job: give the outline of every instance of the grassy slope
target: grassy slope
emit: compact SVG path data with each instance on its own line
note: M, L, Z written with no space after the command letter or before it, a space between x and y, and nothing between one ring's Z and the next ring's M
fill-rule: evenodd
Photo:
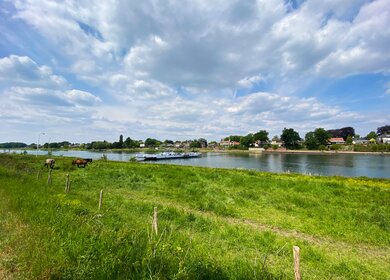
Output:
M46 172L42 167L43 157L0 155L0 278L17 278L106 279L110 278L237 279L293 279L292 245L301 246L301 271L305 279L390 279L390 180L351 179L336 177L313 177L290 174L273 174L250 171L213 169L194 167L98 161L84 169L72 168L70 158L57 158L57 165L53 173L53 186L46 186ZM159 234L155 237L151 232L151 218L154 205L159 208ZM70 174L73 186L69 194L64 194L66 172ZM97 210L100 189L104 191L103 210ZM37 179L37 170L45 172L41 178Z

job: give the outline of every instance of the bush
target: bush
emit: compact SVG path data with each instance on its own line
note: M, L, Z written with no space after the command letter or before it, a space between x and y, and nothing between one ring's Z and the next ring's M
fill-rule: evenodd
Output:
M341 145L337 144L333 144L335 145L331 145L330 149L336 151L341 149Z

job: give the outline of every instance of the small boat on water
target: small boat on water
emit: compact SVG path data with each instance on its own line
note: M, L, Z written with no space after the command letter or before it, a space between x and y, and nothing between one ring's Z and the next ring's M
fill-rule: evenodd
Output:
M139 161L152 161L159 160L176 159L180 159L195 158L200 156L200 153L194 152L185 153L167 152L161 152L163 153L155 154L140 154L135 157Z

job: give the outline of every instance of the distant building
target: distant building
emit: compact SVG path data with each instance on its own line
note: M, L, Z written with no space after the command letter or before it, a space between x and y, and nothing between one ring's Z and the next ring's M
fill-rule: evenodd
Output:
M274 137L273 139L272 137L271 144L272 146L276 146L281 147L283 145L283 141L279 138L278 137Z
M386 143L390 144L390 134L385 134L378 136L377 140L379 144L380 143Z
M352 143L355 144L368 144L369 142L370 141L364 138L355 138L357 139L353 139Z
M345 142L343 138L331 138L327 141L331 144L345 144Z
M227 140L221 140L220 142L220 146L224 147L228 147L235 146L240 144L240 142Z

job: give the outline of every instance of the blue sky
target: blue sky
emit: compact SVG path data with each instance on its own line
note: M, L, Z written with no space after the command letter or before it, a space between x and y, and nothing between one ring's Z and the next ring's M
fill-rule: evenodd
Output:
M116 141L120 134L135 139L148 138L182 140L202 137L210 140L218 140L227 135L245 134L263 129L269 131L271 137L280 134L284 127L296 129L303 138L305 133L319 127L330 129L353 126L358 134L364 135L380 126L389 125L390 91L390 0L300 1L273 0L169 1L64 1L20 0L12 1L2 0L0 7L0 142L17 141L33 143L43 131L42 141L56 141L87 142L95 140Z

